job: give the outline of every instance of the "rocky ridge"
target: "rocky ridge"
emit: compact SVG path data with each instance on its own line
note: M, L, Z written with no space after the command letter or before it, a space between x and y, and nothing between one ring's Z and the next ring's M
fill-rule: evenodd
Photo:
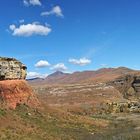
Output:
M96 70L78 72L70 73L66 73L60 72L58 71L50 75L43 79L40 78L29 80L29 83L32 85L64 85L69 84L86 83L97 83L110 81L123 75L130 73L136 72L138 71L127 68L123 67L120 67L116 68L104 68Z

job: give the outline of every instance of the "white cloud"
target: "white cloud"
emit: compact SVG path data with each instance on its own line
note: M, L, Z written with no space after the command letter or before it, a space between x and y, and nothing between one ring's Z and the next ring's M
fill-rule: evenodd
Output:
M69 62L73 64L83 66L87 65L91 63L91 60L90 60L86 58L82 58L78 59L69 59Z
M51 11L42 12L41 15L42 16L56 15L56 16L60 17L64 17L63 13L62 12L62 8L61 10L60 6L56 6L54 7L53 7Z
M67 68L63 63L59 63L57 64L52 67L51 66L51 70L58 71L66 71L67 69Z
M36 72L28 72L27 75L27 79L38 78L45 78L49 75L47 74L43 74Z
M19 23L24 23L25 21L26 20L23 19L19 20Z
M13 30L12 35L17 36L25 36L26 37L34 35L42 35L46 36L51 32L51 28L45 25L42 25L37 23L33 23L31 24L23 24L18 27L17 28L14 24L9 26L9 27L12 32Z
M50 66L49 62L44 60L42 60L38 61L35 65L35 67L40 68L42 68Z
M16 29L16 26L13 24L9 26L10 30L12 30L12 31Z
M40 0L23 0L24 5L27 6L33 5L34 6L41 6L42 5Z

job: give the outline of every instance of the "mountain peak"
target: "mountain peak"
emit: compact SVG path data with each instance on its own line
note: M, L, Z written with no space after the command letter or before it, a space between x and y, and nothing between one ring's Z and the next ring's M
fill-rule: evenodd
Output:
M127 74L132 73L139 72L135 70L134 70L124 67L121 67L117 68L105 68L99 69L95 71L96 70L76 72L70 74L61 72L62 71L57 71L51 74L46 78L44 79L46 80L41 81L42 83L47 84L64 84L79 83L88 82L86 83L93 82L104 82L112 80L116 78ZM38 85L38 81L33 80L35 81L34 83L36 82Z
M47 76L47 78L60 77L61 76L68 75L68 74L61 71L57 71Z
M48 76L48 77L53 76L57 76L65 74L61 71L57 71L53 73Z

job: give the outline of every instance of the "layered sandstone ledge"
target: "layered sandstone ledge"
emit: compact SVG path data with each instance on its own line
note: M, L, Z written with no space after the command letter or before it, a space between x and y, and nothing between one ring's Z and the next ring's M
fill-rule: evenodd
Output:
M1 57L0 58L0 80L6 80L21 79L25 79L26 77L26 70L27 68L24 64L17 60L13 58Z

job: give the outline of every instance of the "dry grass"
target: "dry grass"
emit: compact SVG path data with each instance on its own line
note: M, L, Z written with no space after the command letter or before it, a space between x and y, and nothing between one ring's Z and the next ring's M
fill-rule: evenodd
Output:
M14 110L7 110L1 108L0 113L0 140L62 140L122 140L139 140L140 136L139 132L140 124L139 114L119 114L115 115L111 114L100 114L100 109L102 108L101 103L108 101L114 101L122 99L122 96L114 88L105 86L104 84L93 85L91 84L75 84L77 85L57 86L41 86L34 88L41 103L40 108L31 108L26 105L20 105Z

